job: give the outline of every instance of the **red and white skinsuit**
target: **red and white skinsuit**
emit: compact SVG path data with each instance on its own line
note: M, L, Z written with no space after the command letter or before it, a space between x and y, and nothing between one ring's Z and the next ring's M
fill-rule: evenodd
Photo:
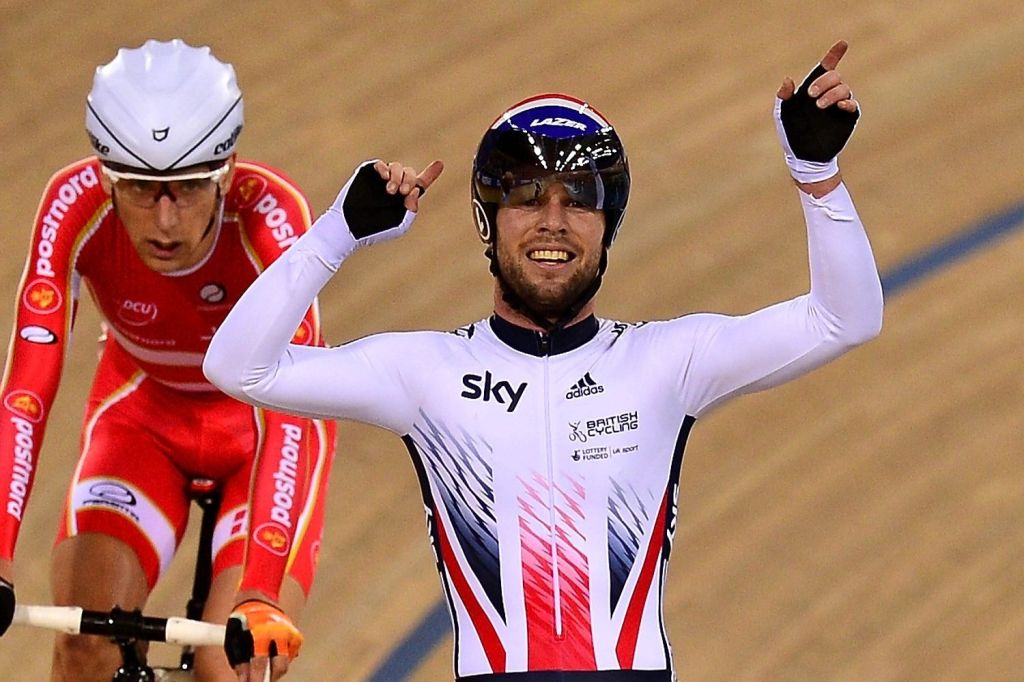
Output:
M121 539L136 551L151 588L170 561L185 530L190 504L186 489L193 478L217 480L224 494L214 536L214 575L244 562L246 528L253 528L241 588L255 588L276 597L285 570L308 592L315 570L323 520L323 502L334 449L334 424L252 408L221 393L202 376L201 363L212 334L248 285L310 226L310 211L305 197L289 179L267 165L240 161L224 201L223 218L208 256L187 270L162 275L141 261L101 183L99 161L90 157L61 170L50 180L38 209L28 259L17 298L17 316L0 395L0 557L11 560L54 398L83 283L105 319L106 338L90 395L81 433L81 457L70 485L58 539L95 531ZM296 333L296 343L322 345L316 304L311 306Z

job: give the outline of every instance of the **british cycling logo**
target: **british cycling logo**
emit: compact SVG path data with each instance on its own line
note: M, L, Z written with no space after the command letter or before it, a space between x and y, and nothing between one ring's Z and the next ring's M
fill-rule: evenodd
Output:
M633 411L601 418L567 423L570 430L569 441L582 444L589 443L596 438L637 430L639 422L637 412ZM594 445L584 448L577 448L573 450L572 457L574 461L584 461L606 459L622 454L638 451L637 443L624 446L614 446Z
M492 400L502 405L508 404L506 411L510 413L514 411L526 389L528 384L524 382L515 387L507 381L501 380L496 381L490 371L486 371L483 376L475 374L465 374L461 380L466 389L459 394L465 398L473 400L479 399L488 402Z
M602 393L605 389L592 378L589 372L588 372L572 386L564 396L569 400Z

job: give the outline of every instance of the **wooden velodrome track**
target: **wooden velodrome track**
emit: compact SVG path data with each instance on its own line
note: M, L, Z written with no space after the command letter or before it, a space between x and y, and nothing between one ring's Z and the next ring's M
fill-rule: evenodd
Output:
M632 156L634 191L598 307L603 316L629 320L663 318L701 309L741 313L806 290L805 243L799 205L779 152L769 110L782 75L802 76L837 37L852 44L842 67L865 111L842 165L884 271L1024 200L1024 4L1002 0L916 3L840 0L831 3L649 2L350 3L199 2L132 3L86 11L71 3L0 2L0 204L4 213L0 333L7 334L37 198L51 172L88 153L82 106L96 65L149 37L183 37L236 64L249 118L240 150L285 169L305 188L319 213L357 162L372 156L397 157L419 166L439 157L448 163L410 236L355 256L321 298L327 338L334 344L380 329L451 328L488 312L492 286L470 219L468 179L469 159L484 128L507 104L540 91L567 91L589 100L616 124ZM703 420L691 438L683 471L678 534L666 599L666 617L682 680L1004 680L1024 678L1024 373L1023 364L1024 230L1006 236L889 296L882 337L811 376L771 392L741 399ZM440 599L415 477L401 442L386 432L344 423L332 483L319 578L303 623L308 641L288 680L362 680ZM82 406L94 365L97 316L91 304L83 305L17 556L18 596L24 602L48 602L48 555L65 487L76 457ZM0 679L45 680L50 637L14 629L0 643ZM189 580L189 559L181 556L151 602L153 614L180 614ZM452 679L449 637L411 675L419 681Z

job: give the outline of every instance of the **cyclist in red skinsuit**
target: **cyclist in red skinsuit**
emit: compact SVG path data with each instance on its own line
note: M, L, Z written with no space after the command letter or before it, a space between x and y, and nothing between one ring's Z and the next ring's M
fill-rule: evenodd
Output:
M151 41L140 48L120 51L114 61L98 70L87 111L87 126L97 154L56 172L43 194L17 299L17 317L0 396L0 631L9 626L13 601L13 553L82 289L87 288L105 320L103 349L83 422L80 460L72 479L52 563L54 602L96 609L141 608L183 537L190 507L187 489L193 478L213 479L224 494L214 535L214 579L204 618L223 623L236 602L285 620L298 616L312 582L321 533L325 489L334 448L334 424L252 408L219 392L204 378L200 364L213 333L248 285L310 227L310 211L304 195L289 179L268 165L235 159L234 147L242 124L241 98L231 66L215 60L206 48ZM55 649L53 679L110 679L120 662L117 647L102 638L61 635ZM200 649L196 670L202 680L236 680L222 651ZM299 344L322 344L316 305L308 310L294 337ZM288 656L275 657L275 674L283 674ZM292 641L278 642L282 650L302 643L296 630Z

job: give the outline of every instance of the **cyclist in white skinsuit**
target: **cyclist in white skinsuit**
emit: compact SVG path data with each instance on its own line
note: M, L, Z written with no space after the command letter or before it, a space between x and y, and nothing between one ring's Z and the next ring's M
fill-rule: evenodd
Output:
M455 677L460 680L518 680L533 682L673 680L673 666L662 615L662 592L675 523L680 465L687 436L695 420L734 395L764 389L804 374L879 333L883 300L877 271L863 227L840 178L835 158L852 131L858 108L834 68L846 47L840 42L797 92L788 78L778 93L777 120L787 159L800 188L809 239L811 292L742 317L696 313L663 322L619 323L594 316L594 295L626 203L630 177L621 140L603 117L584 103L559 94L531 98L507 110L485 134L474 163L473 189L476 218L495 276L495 315L450 332L382 333L329 349L289 345L291 332L314 297L354 249L405 233L418 209L420 195L442 171L438 161L419 174L401 164L368 163L359 168L312 230L259 278L232 311L211 344L203 369L227 393L265 407L316 417L341 417L383 426L404 438L419 476L433 544L455 631ZM829 159L809 161L799 123L809 123L832 138ZM811 81L821 92L817 98L806 93ZM816 114L830 108L830 120Z

